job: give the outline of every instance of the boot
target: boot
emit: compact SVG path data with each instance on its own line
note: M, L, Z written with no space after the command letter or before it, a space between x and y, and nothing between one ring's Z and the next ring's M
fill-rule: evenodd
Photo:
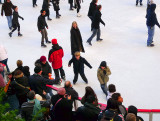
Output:
M48 19L50 22L52 20L49 16Z
M47 39L46 43L50 44L51 42L52 41L48 41Z
M77 13L77 17L81 17L80 13Z
M87 43L91 46L92 46L91 42L87 41Z
M43 43L41 43L41 47L48 47Z
M56 17L58 19L61 17L57 14Z
M12 37L12 32L11 33L10 31L9 36Z
M136 2L136 7L138 4L138 2Z
M21 37L23 35L19 32L18 31L18 36Z
M99 38L101 39L97 39L97 41L102 41L104 39Z
M141 4L140 2L140 6L143 6L142 2Z
M64 76L61 78L65 81L66 81L66 77Z

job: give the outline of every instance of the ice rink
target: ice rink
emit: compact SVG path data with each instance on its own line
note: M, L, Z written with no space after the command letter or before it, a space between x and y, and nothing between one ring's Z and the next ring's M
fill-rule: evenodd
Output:
M85 52L82 56L86 58L93 67L92 70L85 66L85 72L89 81L88 85L85 84L80 77L77 84L73 87L78 91L80 96L83 96L85 92L85 87L90 86L94 89L100 102L106 104L106 99L100 87L99 81L97 79L97 70L101 61L107 61L112 73L108 85L112 83L116 85L117 92L120 92L124 100L124 104L127 108L130 105L134 105L140 109L160 109L160 70L160 29L156 27L154 39L155 47L149 49L146 45L147 36L146 17L146 8L147 0L143 0L143 6L135 7L135 0L99 0L98 4L102 4L102 18L106 24L106 26L101 25L101 29L103 41L101 42L97 42L95 37L92 42L92 47L85 43L91 34L90 27L90 20L87 16L89 4L91 0L85 0L81 5L81 18L76 17L76 10L72 11L69 11L69 7L68 0L60 0L60 14L63 16L59 19L55 19L55 11L51 5L50 10L52 21L47 21L49 27L48 31L49 39L57 38L59 45L63 46L64 52L63 65L66 75L66 79L72 81L74 76L73 71L73 66L69 68L68 66L68 62L71 58L70 35L71 23L76 20L82 35ZM11 38L7 35L10 31L8 28L6 17L0 17L0 43L4 45L8 52L9 59L8 63L10 70L14 70L16 67L16 60L21 59L25 65L29 66L31 74L33 74L34 62L43 55L48 57L48 53L51 48L51 44L47 45L47 48L41 48L40 44L41 36L37 28L37 19L40 14L40 12L42 5L42 0L37 0L38 7L34 8L32 6L32 0L12 0L12 4L19 6L19 15L25 18L23 22L20 18L19 20L23 37L17 37L17 31L13 32L13 37ZM157 5L156 11L158 19L160 23L160 0L153 0ZM160 115L154 116L154 121L158 121L160 119ZM148 115L143 115L143 118L148 121Z

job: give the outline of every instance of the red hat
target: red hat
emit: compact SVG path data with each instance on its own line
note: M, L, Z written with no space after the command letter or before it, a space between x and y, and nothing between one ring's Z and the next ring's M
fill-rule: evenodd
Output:
M52 39L52 44L55 45L57 44L57 39Z
M46 57L45 56L41 56L40 58L40 62L42 62L46 61Z

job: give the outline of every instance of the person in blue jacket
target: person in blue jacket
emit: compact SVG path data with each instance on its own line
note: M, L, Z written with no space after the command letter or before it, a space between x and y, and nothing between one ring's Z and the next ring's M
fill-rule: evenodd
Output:
M157 25L160 29L160 25L157 19L155 11L156 7L156 4L151 4L150 8L147 14L147 24L146 22L148 29L148 33L147 46L149 47L153 47L154 46L153 41L154 34L155 30L155 25Z

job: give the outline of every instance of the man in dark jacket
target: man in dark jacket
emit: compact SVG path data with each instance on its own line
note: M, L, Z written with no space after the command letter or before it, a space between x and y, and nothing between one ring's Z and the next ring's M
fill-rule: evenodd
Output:
M92 2L91 2L89 7L88 16L91 20L91 32L93 30L93 26L92 23L95 12L97 9L97 4L98 0L92 0Z
M53 20L49 17L50 13L49 8L49 4L48 0L43 0L43 2L42 9L46 11L46 15L49 21L50 19L50 21Z
M48 34L46 30L46 27L48 30L48 26L45 19L46 11L45 10L41 10L41 14L38 18L38 20L37 24L38 30L41 34L42 36L41 43L41 47L46 47L46 45L44 43L44 38L46 41L46 43L50 43L52 42L48 41Z
M5 12L5 16L6 16L8 22L8 26L11 31L12 27L12 10L14 7L14 6L10 0L6 0L6 1L2 6L1 12L1 16L3 16L3 10Z
M42 72L42 71L41 67L37 66L34 68L35 75L34 73L31 77L30 75L29 82L31 89L35 91L35 93L41 95L45 100L46 96L42 93L44 93L44 91L50 93L48 94L53 95L51 88L48 92L47 88L48 89L46 86L46 84L50 85L57 84L60 82L56 80L53 80L47 79L41 76Z
M94 105L95 101L95 96L88 96L87 101L84 105L84 106L79 107L75 113L75 119L79 121L97 121L98 117L99 114L101 110L99 109L101 108L99 108Z
M14 10L13 14L12 25L13 29L9 34L10 37L12 37L12 33L18 28L18 36L20 36L21 38L22 34L20 32L20 26L18 18L19 20L19 18L23 20L25 19L19 15L18 11L18 7L16 6L14 6Z
M147 16L147 20L148 34L147 46L149 47L153 47L154 46L153 41L154 33L155 29L155 25L157 25L160 29L160 25L157 19L155 11L156 7L156 4L151 4L150 9L148 11Z
M74 74L75 74L74 78L73 83L74 84L77 82L78 78L78 74L80 74L83 80L88 84L88 81L84 73L84 64L88 66L89 68L93 68L92 67L86 60L86 59L80 56L80 52L75 52L75 56L73 57L72 58L69 62L68 64L69 68L73 62Z
M57 19L61 17L61 15L59 13L60 8L59 5L59 1L61 0L52 0L53 8L54 6L54 11L56 11L56 17Z
M14 77L15 79L11 84L11 86L15 88L17 98L18 98L20 106L23 105L21 104L27 101L27 94L29 91L30 90L28 82L28 78L24 76L22 71L18 70L17 69L14 73Z
M32 121L33 117L35 114L36 113L41 110L42 106L43 107L45 108L50 107L51 102L50 99L48 99L45 101L40 101L36 99L35 93L34 91L30 91L27 95L28 99L28 102L24 102L21 107L21 115L24 120L25 118L25 121ZM44 117L42 113L40 113L36 119L36 121L45 121ZM35 109L36 107L36 111Z
M92 46L91 42L92 40L96 35L97 33L97 41L101 41L104 40L100 38L101 34L100 29L100 23L102 23L105 27L105 24L101 18L102 14L101 13L102 6L100 4L99 6L98 4L97 9L94 15L93 20L93 24L92 22L93 28L93 33L89 39L87 41L88 44Z
M72 121L72 106L71 95L66 95L66 92L64 88L59 88L57 92L57 95L52 96L52 97L51 101L53 106L53 110L52 112L54 115L54 121Z
M35 66L38 66L42 68L42 74L41 74L43 77L48 79L49 77L49 72L51 75L52 72L51 67L47 61L45 56L41 56L40 59L39 59L35 62Z

